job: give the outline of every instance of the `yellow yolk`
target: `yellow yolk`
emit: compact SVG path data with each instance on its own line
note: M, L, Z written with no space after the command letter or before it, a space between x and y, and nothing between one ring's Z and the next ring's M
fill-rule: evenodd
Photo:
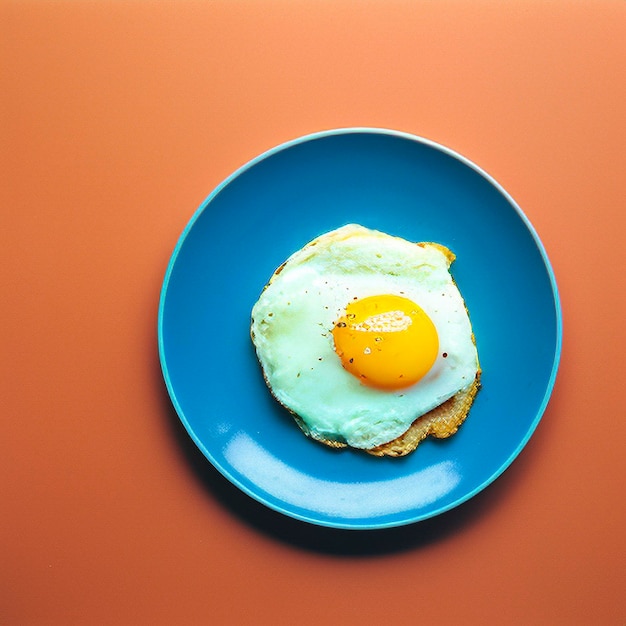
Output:
M418 305L406 298L394 295L378 295L356 300L348 304L344 315L338 319L332 331L335 348L344 368L366 385L392 391L415 384L429 371L436 359L439 347L438 334L432 321Z

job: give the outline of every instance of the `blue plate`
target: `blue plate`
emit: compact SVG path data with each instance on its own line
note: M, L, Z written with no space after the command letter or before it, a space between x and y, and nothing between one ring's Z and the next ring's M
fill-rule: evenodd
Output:
M202 453L231 483L274 510L314 524L347 529L370 529L398 526L430 518L465 502L497 478L512 462L530 438L544 411L555 380L561 348L561 314L555 279L542 244L522 211L497 182L467 159L426 139L389 130L356 128L316 133L274 148L243 166L216 188L201 205L182 234L171 259L162 288L158 326L160 358L167 388L180 419ZM427 440L412 454L401 459L377 458L352 450L334 451L305 437L288 414L272 398L265 386L249 335L250 310L278 264L314 237L350 222L412 240L442 242L458 255L452 270L470 312L483 371L482 388L462 429L446 441Z

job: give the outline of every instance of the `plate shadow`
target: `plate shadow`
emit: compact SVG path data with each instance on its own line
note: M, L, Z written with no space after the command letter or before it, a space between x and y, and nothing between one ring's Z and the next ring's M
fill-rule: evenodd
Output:
M161 399L162 413L177 447L194 476L206 491L208 496L214 498L241 523L277 541L304 550L331 555L355 558L391 554L415 549L438 542L477 523L514 490L517 483L523 479L525 466L532 462L535 446L527 446L508 469L492 484L465 503L440 515L413 524L385 529L365 530L347 530L315 525L292 518L267 507L241 491L224 477L204 456L187 433L172 404L164 384L157 357L155 371L155 380Z

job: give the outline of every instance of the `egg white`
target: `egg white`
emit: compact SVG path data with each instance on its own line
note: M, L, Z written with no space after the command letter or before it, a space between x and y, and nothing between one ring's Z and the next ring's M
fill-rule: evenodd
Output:
M251 332L267 384L278 401L300 417L311 434L327 439L344 442L356 448L368 449L390 441L407 431L414 420L473 383L479 365L470 322L462 297L449 272L449 259L438 247L430 245L420 246L402 239L355 225L348 225L321 236L291 256L274 275L253 308ZM411 299L425 311L434 323L439 336L439 354L429 373L413 386L395 391L387 391L366 386L344 369L335 351L331 329L352 299L384 294L399 295Z

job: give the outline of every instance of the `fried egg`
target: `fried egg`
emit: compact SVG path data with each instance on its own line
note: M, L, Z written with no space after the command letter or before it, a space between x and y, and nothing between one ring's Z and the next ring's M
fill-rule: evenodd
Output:
M474 383L478 369L478 356L465 303L448 269L455 255L438 244L417 244L351 223L319 237L294 254L277 269L252 309L251 334L266 382L274 397L295 416L305 432L316 439L340 442L356 448L370 449L393 440L406 432L415 420Z

